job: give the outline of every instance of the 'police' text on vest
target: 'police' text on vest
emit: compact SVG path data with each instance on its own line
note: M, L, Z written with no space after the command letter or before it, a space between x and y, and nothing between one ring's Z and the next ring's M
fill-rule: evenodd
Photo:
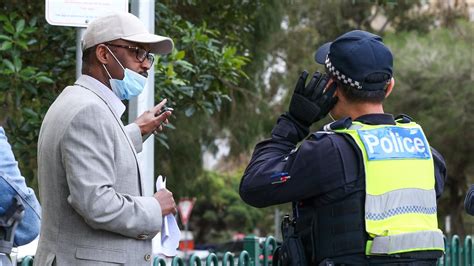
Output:
M358 133L366 149L368 160L402 159L430 159L430 154L429 147L422 131L418 128L385 127L381 128L366 130L358 130Z

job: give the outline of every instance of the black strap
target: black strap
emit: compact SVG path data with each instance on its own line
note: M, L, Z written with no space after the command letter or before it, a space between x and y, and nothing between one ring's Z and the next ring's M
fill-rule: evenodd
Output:
M18 225L22 220L24 215L25 209L24 205L19 195L15 195L13 198L13 202L3 215L0 216L0 253L10 254L13 246L15 231Z

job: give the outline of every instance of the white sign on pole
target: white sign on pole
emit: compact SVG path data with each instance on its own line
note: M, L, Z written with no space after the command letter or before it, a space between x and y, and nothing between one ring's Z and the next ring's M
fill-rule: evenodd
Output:
M52 25L61 26L83 27L87 27L88 23L94 19L105 15L112 12L128 12L128 0L45 0L45 14L47 22Z
M182 223L185 225L188 223L191 212L194 204L194 200L190 199L181 199L179 202L178 206L179 212L181 219Z

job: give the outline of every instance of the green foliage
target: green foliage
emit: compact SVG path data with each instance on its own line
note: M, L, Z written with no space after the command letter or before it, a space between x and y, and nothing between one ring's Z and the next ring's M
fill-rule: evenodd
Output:
M172 37L175 41L175 48L171 54L159 57L155 66L155 82L157 102L164 98L168 99L168 105L175 107L176 118L185 119L194 115L194 119L203 113L209 116L220 110L223 102L232 100L229 96L229 86L236 84L242 79L248 78L243 69L249 59L236 53L236 48L222 43L218 39L220 35L219 31L209 29L205 23L199 26L185 20L161 3L157 3L156 8L157 22L160 26L157 33ZM189 175L198 175L201 171L201 142L197 133L191 136L192 142L187 144L196 146L193 148L186 148L182 150L185 154L169 164L181 165L180 158L185 158L189 167L184 170L179 167L167 166L175 169L174 176L178 178ZM171 142L166 134L160 134L156 139L168 150L170 145L174 147L179 146ZM179 131L173 132L174 135L186 134L186 128L180 127ZM190 150L194 150L195 154L189 154ZM178 155L180 152L175 150Z
M273 112L267 105L266 99L260 95L261 89L261 73L266 70L263 64L272 43L273 32L278 32L283 11L283 2L275 0L237 1L161 1L185 20L195 25L205 24L207 28L222 33L215 37L217 42L231 46L227 53L222 54L231 56L236 53L252 60L240 68L249 78L238 78L237 73L228 73L227 68L220 68L221 73L237 79L228 78L224 79L219 77L219 81L227 88L227 93L233 101L222 101L222 110L211 118L203 117L206 121L191 129L200 135L199 145L213 146L213 138L221 136L225 132L231 140L231 154L238 155L249 150L256 139L268 131L268 122L258 122L267 119ZM160 16L159 21L167 20L166 16ZM207 64L206 60L200 63ZM195 157L201 157L197 153Z
M230 101L227 84L237 84L240 79L248 78L243 69L249 58L236 54L236 48L223 44L218 40L220 33L216 30L210 30L204 22L201 26L196 26L190 22L183 19L162 4L157 3L157 17L159 17L160 31L176 40L175 49L172 54L160 57L156 65L155 77L158 98L166 98L171 99L171 105L174 105L188 117L192 116L197 111L203 111L210 115L220 110L223 101Z
M2 56L0 64L0 101L5 111L1 113L0 121L5 123L6 129L24 174L34 187L36 183L34 177L36 170L36 141L42 120L51 100L55 96L52 87L53 81L51 71L38 66L35 55L39 48L36 34L38 30L37 20L35 16L27 20L21 18L17 13L13 12L8 15L0 15L0 49Z
M225 241L231 239L232 234L238 232L251 233L256 227L264 229L263 234L272 233L273 218L271 214L272 209L269 208L261 210L250 207L243 202L238 194L238 188L242 172L240 171L233 174L222 174L214 172L205 172L200 176L196 178L190 178L187 182L199 193L195 194L196 198L195 206L190 221L191 223L190 228L195 232L195 236L200 242L219 241Z
M250 55L253 60L250 68L258 71L262 70L252 67L256 65L260 67L267 52L267 45L271 38L272 33L278 31L283 13L283 1L273 0L239 1L222 1L202 0L198 1L194 0L184 1L164 0L163 2L186 20L195 24L199 24L205 21L210 29L217 29L222 33L221 40L223 42L237 47L238 53L245 53Z
M192 196L201 197L208 190L199 188L211 186L220 178L229 179L224 176L209 174L203 171L202 153L204 149L217 150L213 140L221 136L230 138L234 155L247 151L253 145L255 138L270 130L271 125L265 121L271 111L257 92L259 88L254 80L260 79L251 69L258 69L255 64L262 64L257 59L256 51L265 51L263 43L270 37L270 32L260 32L272 27L277 29L279 25L278 15L268 13L262 13L277 24L269 25L259 12L269 6L272 1L252 1L240 4L236 2L229 3L221 2L204 3L167 1L157 4L157 32L170 36L175 40L176 50L173 54L160 58L155 77L158 97L168 97L177 108L171 121L177 129L166 133L169 150L159 145L155 150L156 172L168 176L168 186L178 196ZM214 191L213 198L219 198L215 206L198 200L195 208L199 219L194 227L199 232L195 240L199 242L207 241L214 237L221 238L228 236L223 230L236 230L241 229L244 233L251 232L255 214L257 218L261 212L255 209L249 211L238 195L237 186L229 187L227 181L222 193ZM254 115L257 109L261 111L258 117ZM195 178L201 180L196 186ZM237 181L240 176L233 176ZM212 229L216 231L205 233Z
M0 15L0 105L2 109L0 113L0 124L4 126L23 174L26 178L29 185L36 189L36 163L37 139L41 123L46 112L60 90L74 80L74 67L75 63L74 30L70 28L49 26L41 16L44 12L44 2L32 1L21 1L13 0L2 3Z

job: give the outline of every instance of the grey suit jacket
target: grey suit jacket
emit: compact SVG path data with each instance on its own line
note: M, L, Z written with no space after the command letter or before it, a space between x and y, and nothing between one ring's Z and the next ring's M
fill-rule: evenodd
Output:
M162 220L161 208L157 200L152 197L143 197L143 185L137 160L137 151L141 150L142 141L139 128L135 123L124 127L119 117L114 112L101 90L83 76L77 80L75 85L65 88L48 110L42 125L38 142L38 176L40 197L43 208L39 246L35 258L35 265L151 265L151 240L161 228Z

